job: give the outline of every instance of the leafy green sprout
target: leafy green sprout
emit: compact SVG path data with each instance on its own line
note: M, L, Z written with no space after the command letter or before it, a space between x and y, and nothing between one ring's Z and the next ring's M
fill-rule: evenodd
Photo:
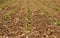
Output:
M4 15L4 19L8 18L11 14L7 13Z
M60 20L55 23L59 26L60 26Z
M27 11L26 18L26 23L27 21L26 26L26 30L25 34L27 35L30 31L30 13L31 13L29 1L27 0L26 11Z
M4 8L0 8L0 12L2 9Z

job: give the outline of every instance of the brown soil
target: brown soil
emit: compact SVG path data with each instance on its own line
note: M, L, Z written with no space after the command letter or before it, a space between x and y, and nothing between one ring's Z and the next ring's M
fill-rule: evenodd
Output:
M1 11L0 12L0 38L60 38L60 26L56 25L51 19L51 17L47 14L40 10L34 5L32 0L29 0L30 8L31 13L30 14L30 26L29 33L27 34L25 34L27 30L26 29L26 23L27 25L26 19L27 9L26 11L27 0L23 0L23 3L17 12L13 14L6 19L3 19L2 15L3 17L3 15L11 10L13 9L11 8L13 8L18 4L19 0L17 0L17 1L10 5L5 9ZM53 15L54 16L55 16L57 20L60 20L60 13L59 12L47 7L41 3L38 2L40 1L36 2L40 4L38 5L42 5L40 6L46 9L46 11L47 11L52 13ZM59 3L59 1L57 1L58 3ZM60 4L57 4L57 6L58 5ZM56 2L56 1L55 0L55 2Z

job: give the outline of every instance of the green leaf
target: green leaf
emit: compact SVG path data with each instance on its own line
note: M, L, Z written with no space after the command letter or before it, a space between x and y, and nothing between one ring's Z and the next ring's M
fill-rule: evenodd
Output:
M57 21L57 25L59 25L60 27L60 21Z

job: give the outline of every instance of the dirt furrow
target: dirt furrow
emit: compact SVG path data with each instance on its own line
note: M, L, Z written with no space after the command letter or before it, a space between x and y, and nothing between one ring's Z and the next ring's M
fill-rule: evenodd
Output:
M6 9L3 10L0 12L0 38L60 38L60 26L58 26L52 21L52 17L51 16L54 16L54 18L56 18L57 20L60 20L60 13L58 11L53 10L52 8L49 8L43 4L43 2L45 3L45 2L48 2L47 0L44 0L44 1L42 0L42 1L39 0L18 0L7 7ZM59 2L58 2L59 0L48 0L53 2L57 2L56 4L58 4ZM8 16L8 18L5 19L3 18L3 15ZM55 5L53 7L55 7ZM49 13L48 15L47 13ZM10 16L9 14L11 14ZM59 5L57 6L58 7ZM7 14L7 15L4 14ZM48 12L46 13L46 12ZM50 15L52 15L50 16ZM42 2L43 1L43 2ZM50 2L49 2L50 3ZM53 3L54 4L54 3ZM50 14L51 13L51 14Z
M55 16L59 21L60 19L60 13L50 8L49 8L43 4L42 3L38 4L41 5L42 8L42 5L45 10L46 8L46 11L52 14L54 15L52 16Z

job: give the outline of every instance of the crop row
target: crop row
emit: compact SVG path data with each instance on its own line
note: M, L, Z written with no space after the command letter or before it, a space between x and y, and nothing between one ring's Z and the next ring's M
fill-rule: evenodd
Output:
M8 7L13 3L17 1L15 0L12 1L12 0L9 1L5 3L0 5L0 11L2 11L2 10L7 8Z
M56 7L56 3L54 6L54 4L49 2L50 1L39 0L39 1L45 5L47 7L55 10L56 11L60 12L60 10L57 5Z
M19 2L18 5L17 5L13 8L11 9L13 10L11 10L5 14L3 16L4 19L6 19L13 14L17 12L23 3L23 0Z
M26 34L28 34L30 30L30 12L31 14L30 8L30 4L28 0L27 0L26 11L27 11L26 16L26 23L27 21L26 26Z
M53 22L54 22L58 25L60 25L60 21L57 21L52 13L51 13L47 11L45 10L47 9L45 9L35 2L39 2L37 0L35 1L33 1L33 3L38 9L47 14L51 17Z

